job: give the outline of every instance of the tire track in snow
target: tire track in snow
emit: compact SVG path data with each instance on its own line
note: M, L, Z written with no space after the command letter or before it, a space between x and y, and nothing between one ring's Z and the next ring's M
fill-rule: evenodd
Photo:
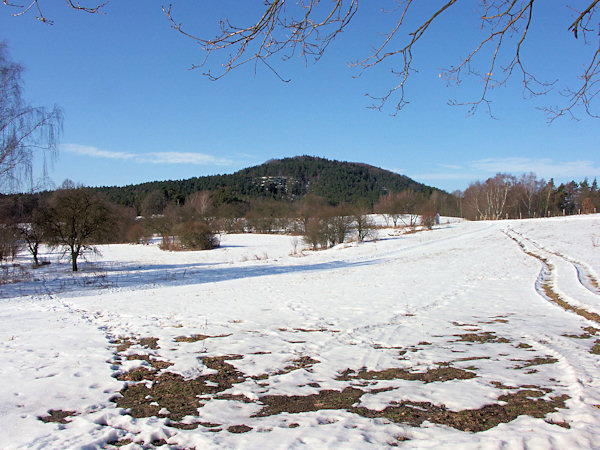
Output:
M510 231L533 245L539 249L556 256L564 260L573 265L577 273L578 279L580 284L594 295L600 296L600 283L599 278L594 271L589 265L574 258L568 255L555 251L544 246L534 240L511 228Z
M478 229L460 232L456 234L426 241L404 247L377 253L373 256L359 256L352 259L353 262L370 262L391 260L395 260L399 256L412 251L421 249L432 246L437 246L441 243L446 243L455 240L465 238L471 238L475 235L482 234L487 231L493 231L495 228L495 224L490 223ZM405 236L401 235L392 239L400 239Z
M586 319L594 322L600 325L600 315L594 312L589 311L582 307L574 305L562 296L555 290L553 281L554 277L553 275L554 267L548 259L527 249L524 243L511 233L517 234L510 228L504 231L507 237L515 242L524 253L539 260L542 264L542 268L535 282L535 288L539 295L543 298L559 306L565 310L572 312Z

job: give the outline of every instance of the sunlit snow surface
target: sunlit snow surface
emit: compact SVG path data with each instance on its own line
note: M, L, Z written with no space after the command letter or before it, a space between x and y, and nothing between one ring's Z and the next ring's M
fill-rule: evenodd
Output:
M476 448L594 448L600 441L600 355L591 352L600 336L600 325L552 302L539 287L548 282L564 302L588 312L600 314L600 293L591 281L600 275L600 215L587 216L517 221L443 223L434 230L402 235L396 230L379 230L379 240L359 244L347 243L325 251L301 253L303 242L290 236L224 235L220 249L207 252L163 252L154 245L113 245L100 247L101 255L90 255L77 274L69 272L69 262L53 252L42 255L53 263L31 272L34 278L0 286L0 448L58 448L101 447L113 442L131 448L166 445L172 448L238 447L243 448L358 448L387 446ZM138 359L127 360L127 355L142 355L174 364L161 371L179 373L189 380L215 372L201 358L238 355L227 361L245 377L220 393L205 395L197 412L181 421L218 424L182 430L173 426L164 407L157 416L135 418L114 402L123 387L135 381L119 381L117 377L148 362ZM522 389L543 390L542 400L567 395L566 406L539 418L523 415L478 433L427 420L419 426L383 417L372 418L356 413L360 408L377 412L403 401L424 402L453 411L472 410L493 404L503 406L498 397ZM349 386L365 391L354 404L338 409L325 405L315 411L262 414L265 396L309 396L328 390L340 392ZM417 373L448 366L475 374L472 378L427 382L416 379L361 379L340 374L397 369ZM73 412L63 423L40 421L50 410ZM138 344L140 338L157 338L155 348ZM118 339L130 338L134 346L118 350ZM176 341L176 337L209 336L196 342ZM248 427L241 434L227 428L241 425ZM306 366L293 367L302 358L312 358ZM539 257L545 259L552 268L547 274ZM30 263L25 253L18 260L23 265Z

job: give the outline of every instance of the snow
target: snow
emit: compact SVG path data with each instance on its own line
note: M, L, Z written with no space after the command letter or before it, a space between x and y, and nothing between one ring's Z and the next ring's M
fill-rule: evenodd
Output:
M444 218L435 230L404 234L392 229L379 229L377 241L342 244L326 251L302 251L301 239L282 235L223 235L221 249L204 252L163 252L155 245L104 245L72 274L69 262L48 250L42 257L53 262L32 272L32 278L0 287L0 448L86 448L107 446L119 440L128 448L165 444L177 448L278 448L385 447L396 443L408 448L594 448L600 440L600 357L590 352L597 338L583 329L600 325L554 303L540 291L540 279L548 281L567 304L600 314L600 293L589 280L600 274L600 248L594 245L600 238L600 214L574 217L516 221L466 222ZM522 389L544 389L544 401L567 394L566 406L537 418L525 414L481 432L464 431L431 419L419 425L359 415L351 407L261 415L264 396L312 396L327 390L341 391L349 386L366 392L352 406L377 412L403 401L424 402L458 411L503 404L498 397ZM203 395L197 415L186 416L181 423L209 422L219 427L174 428L168 407L154 402L158 415L134 418L114 402L123 386L154 382L116 379L138 367L153 368L138 355L173 364L159 371L178 373L188 380L217 373L202 358L223 356L245 379L220 393ZM364 379L340 376L347 368L355 372L394 369L423 373L446 365L473 373L475 377L427 382L421 379ZM40 421L50 410L75 412L62 423ZM545 276L542 261L532 254L545 259L553 268ZM128 338L132 346L118 350L118 340ZM253 428L239 434L228 428L243 425ZM140 338L157 338L156 346L144 345ZM177 338L204 335L191 343ZM17 261L26 266L29 257L23 253ZM313 361L305 366L294 366L307 357ZM216 390L219 384L208 380L205 385Z

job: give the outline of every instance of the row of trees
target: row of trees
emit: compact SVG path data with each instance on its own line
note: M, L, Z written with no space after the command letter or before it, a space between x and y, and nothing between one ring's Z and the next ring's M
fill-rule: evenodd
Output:
M4 197L0 203L0 260L13 257L24 247L32 254L36 266L40 265L38 251L42 243L61 248L70 256L73 271L77 270L77 260L82 253L93 249L95 243L146 242L154 235L162 236L161 248L168 250L206 250L219 246L218 234L222 232L290 233L301 235L312 249L327 248L344 242L350 238L362 241L371 236L374 226L368 215L373 212L383 215L389 226L434 226L436 214L461 216L471 219L527 218L595 212L600 210L600 191L597 181L572 182L556 186L552 180L547 182L530 172L518 178L507 174L499 174L482 182L474 182L464 191L449 195L435 191L430 193L407 190L382 196L373 206L365 199L353 203L340 203L333 205L325 198L309 194L294 202L263 199L246 202L220 203L210 191L196 192L184 199L183 204L163 204L164 198L157 192L149 194L146 201L156 208L148 207L145 216L137 218L135 209L110 203L97 191L67 181L48 198L43 196Z
M577 214L582 213L592 213L600 211L600 192L596 178L590 185L587 179L580 183L573 181L556 185L552 179L548 181L539 178L533 173L524 174L518 177L507 174L500 173L482 182L472 183L464 192L457 195L457 201L461 210L461 216L471 219L486 219L527 218Z

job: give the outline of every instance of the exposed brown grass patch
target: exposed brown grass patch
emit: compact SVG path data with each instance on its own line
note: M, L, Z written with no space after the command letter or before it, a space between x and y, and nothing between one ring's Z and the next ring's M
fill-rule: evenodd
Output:
M516 369L522 369L530 367L549 364L553 364L558 362L558 359L554 358L550 356L547 356L543 357L536 357L530 360L525 360L523 365L521 365L514 368ZM515 360L518 361L523 361L521 360Z
M456 334L452 336L459 338L453 342L459 342L484 343L508 343L511 341L505 338L496 336L495 332L483 332L477 333Z
M319 393L305 396L297 395L287 396L281 395L269 395L260 397L260 402L266 405L258 412L253 416L260 417L275 415L285 412L294 413L308 412L310 411L348 409L364 395L364 391L352 387L348 387L341 391L331 390L320 391Z
M45 423L55 423L66 424L71 420L66 420L70 417L77 414L76 411L72 411L58 410L51 409L46 416L39 416L38 419Z
M520 343L515 347L522 349L531 349L532 347L531 345L524 343Z
M117 346L116 350L119 354L127 350L131 347L135 345L139 345L146 348L151 349L158 349L159 347L157 343L159 338L150 337L142 338L137 339L132 337L126 337L113 340L111 343Z
M243 382L245 378L242 373L236 370L227 360L240 359L240 355L217 357L207 357L202 359L206 366L217 371L216 374L203 375L194 379L186 380L181 375L169 372L165 372L159 375L144 368L136 369L122 376L128 377L135 381L141 381L146 380L153 381L149 387L144 383L129 385L120 390L121 397L114 400L119 407L129 409L129 414L134 417L145 417L158 416L161 409L166 408L170 413L163 415L175 421L179 420L188 415L197 415L197 409L202 405L199 396L218 393L230 388L233 384Z
M522 415L526 415L542 419L546 414L554 412L559 408L564 408L568 396L564 395L545 400L539 397L544 396L544 392L539 390L520 390L520 391L503 395L498 398L500 403L490 404L478 409L470 409L458 411L449 410L443 405L438 406L428 402L414 402L406 401L398 402L380 411L376 411L361 407L353 408L350 411L365 417L374 418L386 418L395 422L408 424L412 426L419 426L426 421L449 426L456 429L467 432L479 432L487 430L503 423L507 423Z
M252 430L253 428L243 424L241 425L233 425L228 427L227 430L231 433L246 433Z
M189 343L201 341L205 340L209 338L217 338L228 337L232 335L230 334L217 335L213 335L193 334L195 335L187 336L179 336L174 338L175 342L184 342Z
M308 356L303 356L293 360L291 364L276 372L274 375L281 375L289 373L296 370L304 369L308 369L317 363L321 362Z
M166 361L150 357L150 355L132 354L134 355L127 355L126 358L128 360L142 360L147 362L155 369L160 370L165 369L173 365L173 363Z
M443 382L456 379L463 380L473 378L477 376L474 372L452 367L448 365L430 369L424 372L412 372L406 369L394 368L385 369L380 371L369 371L362 369L357 372L347 369L336 378L341 381L347 381L355 379L370 380L392 380L399 379L411 381L421 381L425 383L438 382Z
M414 426L420 426L426 421L449 426L465 432L478 432L487 430L503 423L508 423L521 415L542 418L560 408L565 408L565 402L569 397L565 395L544 399L548 389L522 389L513 393L508 393L500 396L497 403L486 405L481 408L456 411L449 410L443 405L437 405L427 402L416 402L406 401L396 402L382 410L371 410L367 408L354 406L366 392L356 388L348 387L341 391L326 390L308 396L280 396L270 395L261 397L259 401L265 405L254 417L261 417L275 415L286 412L291 414L324 410L345 410L369 418L385 418L389 420ZM565 424L554 423L561 426Z

